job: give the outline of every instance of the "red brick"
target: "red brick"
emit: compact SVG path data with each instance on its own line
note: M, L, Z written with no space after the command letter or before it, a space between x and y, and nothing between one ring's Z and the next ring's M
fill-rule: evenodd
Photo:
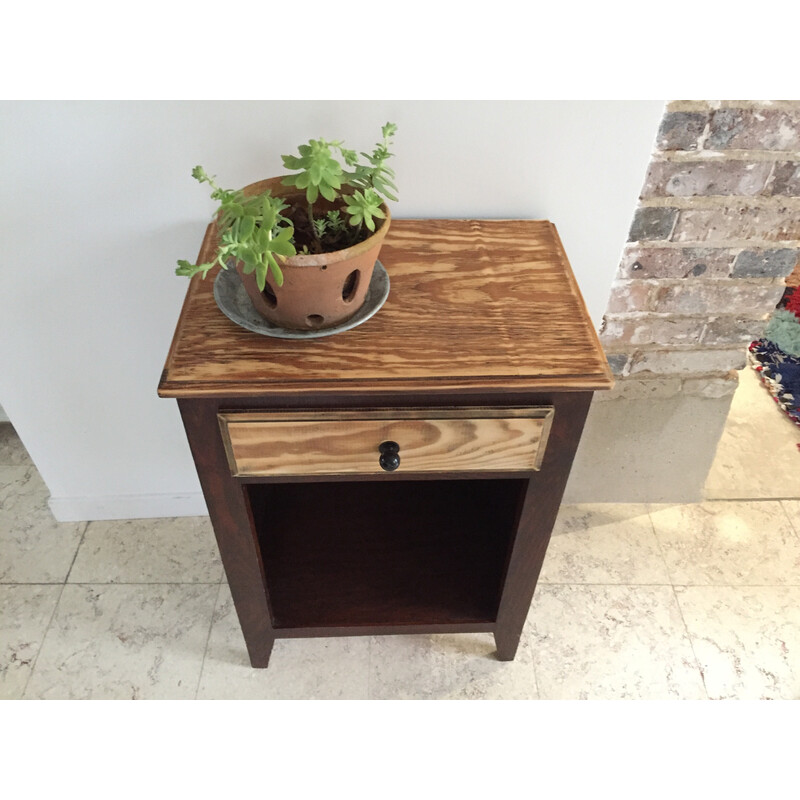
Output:
M650 163L641 196L643 198L675 196L679 197L702 196L755 196L763 192L773 167L772 162L762 161L723 160L711 162L679 163L663 161L655 161Z
M613 284L606 311L608 313L620 313L636 311L645 311L649 309L649 299L652 288L650 284L633 281L619 282Z
M742 250L736 257L731 273L731 277L784 277L792 273L797 263L800 252L794 248L774 249Z
M701 335L705 326L705 318L675 316L661 317L650 314L644 314L633 317L605 317L600 337L604 347L618 344L658 346L671 345L699 345Z
M642 351L635 353L630 368L630 374L649 373L656 375L690 375L726 373L733 369L740 369L745 366L746 358L745 348L740 347L735 349L715 350L680 350Z
M607 360L613 374L616 375L621 375L630 357L628 353L607 353ZM604 393L596 393L600 395Z
M741 280L716 280L661 287L654 290L652 298L652 311L688 315L694 314L711 316L729 314L744 314L752 318L773 309L783 293L783 286L778 284L749 282Z
M709 113L697 112L667 112L662 119L657 136L656 145L660 150L696 150L698 146L698 141L703 133L709 117Z
M697 242L722 243L727 241L749 239L780 242L800 240L800 209L781 206L728 206L719 208L702 208L681 210L671 239L676 242Z
M772 109L752 109L724 108L713 112L710 122L710 131L704 145L704 149L715 150L741 149L748 150L782 150L787 151L800 150L800 111Z
M682 278L693 279L698 277L709 278L728 277L737 251L721 248L699 248L689 247L675 248L657 247L649 248L636 245L628 245L624 250L617 276L618 280L665 278L670 279Z
M739 343L747 344L761 336L766 325L766 319L753 319L737 316L712 317L708 321L703 339L703 345L719 345Z
M800 196L800 162L781 162L775 164L773 175L769 183L768 188L771 195L793 196Z

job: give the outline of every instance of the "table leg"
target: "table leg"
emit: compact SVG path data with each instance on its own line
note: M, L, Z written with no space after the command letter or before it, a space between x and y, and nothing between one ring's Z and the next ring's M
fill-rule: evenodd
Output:
M498 660L512 660L515 656L563 494L591 401L592 392L560 394L554 398L555 414L541 470L531 476L519 510L516 533L512 545L494 634Z
M225 571L251 662L252 667L267 667L275 638L271 623L271 616L260 550L256 538L251 512L242 486L232 479L221 437L217 417L217 404L214 400L178 399L179 407L219 548Z

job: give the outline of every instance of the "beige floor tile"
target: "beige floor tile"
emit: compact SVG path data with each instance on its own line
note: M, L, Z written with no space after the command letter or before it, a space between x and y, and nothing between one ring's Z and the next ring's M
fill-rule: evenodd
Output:
M53 517L47 504L48 491L35 468L22 466L0 466L0 583L61 583L65 580L87 523L58 523Z
M24 695L25 699L191 699L196 693L218 585L66 585L42 646Z
M739 383L704 489L704 497L708 499L800 498L800 429L779 408L752 368L748 367L739 372Z
M800 587L676 587L676 593L698 659L702 667L709 696L714 699L800 699Z
M701 677L672 588L664 586L555 586L540 585L537 589L527 624L532 634L533 659L540 695L544 699L705 699L706 695Z
M759 585L800 585L800 540L794 533L780 501L730 501L674 506L651 506L651 518L674 585L708 585L712 584Z
M208 517L180 517L182 518L100 521L89 523L69 577L69 583L218 583L222 576L222 566L212 528Z
M10 423L0 423L0 466L34 466L27 451L22 444L16 432Z
M21 697L62 589L60 585L0 585L0 699L17 699Z
M540 579L544 583L556 583L663 584L670 583L666 567L645 504L598 504L565 506L561 508L546 555Z
M785 500L781 502L783 507L796 534L800 537L800 501L795 501Z
M250 666L245 645L228 586L223 582L215 612L198 695L198 699L366 699L368 694L369 638L365 637L295 639L276 640L268 669L254 669Z
M496 660L494 639L491 634L454 634L387 636L373 637L370 661L370 699L458 699L525 700L538 698L529 634L524 633L514 661L503 662Z

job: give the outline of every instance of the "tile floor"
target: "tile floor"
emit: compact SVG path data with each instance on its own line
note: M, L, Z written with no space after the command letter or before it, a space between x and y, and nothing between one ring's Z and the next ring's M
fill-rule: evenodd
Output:
M739 372L739 382L719 444L704 489L704 499L791 498L800 497L800 429L777 406L753 369L748 366Z
M692 505L587 505L562 508L515 662L496 662L491 635L400 636L277 641L268 670L251 670L209 523L205 517L64 524L54 522L46 506L47 490L10 425L0 425L0 698L26 698L457 699L613 699L800 698L800 500L713 501Z

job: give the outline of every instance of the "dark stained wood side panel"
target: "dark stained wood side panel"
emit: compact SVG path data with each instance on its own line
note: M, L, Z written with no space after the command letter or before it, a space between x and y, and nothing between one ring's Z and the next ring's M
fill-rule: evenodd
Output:
M179 407L218 545L235 606L253 667L267 667L274 640L263 566L250 511L243 488L231 479L216 417L217 405L212 400L178 400Z
M531 603L552 531L592 398L591 391L560 396L557 402L550 440L541 471L531 476L519 510L515 537L510 556L495 631L498 659L511 661L515 656L521 634Z

